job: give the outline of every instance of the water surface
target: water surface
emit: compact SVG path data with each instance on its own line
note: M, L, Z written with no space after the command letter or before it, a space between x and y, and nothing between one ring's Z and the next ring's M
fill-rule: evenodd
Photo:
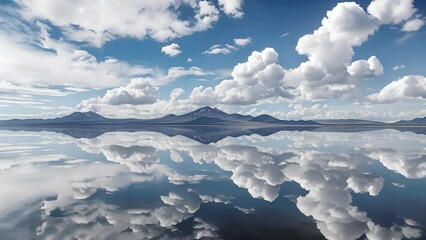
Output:
M243 135L236 133L197 135L187 131L186 137L179 135L170 136L157 132L146 131L126 132L110 132L77 138L63 133L1 130L0 138L0 239L343 239L423 239L426 223L426 135L392 130L344 132L281 131L276 133Z

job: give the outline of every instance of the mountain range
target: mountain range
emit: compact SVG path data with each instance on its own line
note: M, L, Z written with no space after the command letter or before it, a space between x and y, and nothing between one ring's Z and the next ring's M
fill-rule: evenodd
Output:
M256 125L260 124L277 125L318 125L318 123L311 121L293 121L281 120L268 115L262 115L254 117L249 115L233 114L226 113L216 108L204 107L185 114L179 115L170 114L160 118L152 119L115 119L107 118L93 112L75 112L67 116L50 119L15 119L0 121L0 126L18 126L41 125L126 125L130 126L141 125L147 126L160 125Z
M355 119L310 120L281 120L268 115L250 116L252 115L230 114L226 113L216 108L208 107L203 107L194 111L185 114L179 115L170 114L160 118L152 119L114 119L104 117L94 112L75 112L67 116L50 119L13 119L0 121L0 126L63 126L68 125L72 126L87 125L110 125L133 126L165 126L169 125L178 126L202 126L206 125L233 126L248 126L252 127L261 126L332 126L338 125L340 126L349 125L376 126L400 126L404 125L411 126L415 125L426 126L426 118L418 118L406 121L406 120L393 123L387 123Z

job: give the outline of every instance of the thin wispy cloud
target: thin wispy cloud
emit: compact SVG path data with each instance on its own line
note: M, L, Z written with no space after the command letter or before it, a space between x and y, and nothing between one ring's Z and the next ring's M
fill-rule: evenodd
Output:
M281 37L285 37L289 35L290 33L291 32L286 32L281 35L279 36Z

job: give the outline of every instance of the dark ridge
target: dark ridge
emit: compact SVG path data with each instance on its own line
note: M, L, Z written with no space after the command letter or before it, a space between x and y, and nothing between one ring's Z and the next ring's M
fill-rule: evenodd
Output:
M422 117L424 118L417 118L410 120L403 120L393 123L396 125L426 125L426 117Z

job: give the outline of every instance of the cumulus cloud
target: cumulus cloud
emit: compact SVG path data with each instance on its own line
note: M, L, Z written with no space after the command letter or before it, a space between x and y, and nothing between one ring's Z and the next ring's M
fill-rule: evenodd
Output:
M322 26L316 30L312 34L306 35L299 39L296 49L299 54L308 56L309 61L303 63L297 68L289 70L285 78L285 83L298 89L301 98L310 100L315 99L350 97L356 89L358 78L351 76L347 69L351 64L351 60L354 54L353 48L360 45L367 40L367 38L377 30L379 26L378 20L364 11L360 6L352 2L346 2L342 3L338 3L336 7L327 12L327 16L322 21ZM376 73L380 73L381 65L377 63L378 59L374 57L369 61L359 61L348 69L358 76L372 75L371 72ZM369 74L362 74L358 71L365 69L369 71Z
M417 19L414 19L407 21L404 25L402 29L402 31L409 32L414 32L419 30L423 27L425 23L423 19L415 18Z
M181 50L179 45L175 43L172 43L172 44L162 47L161 52L172 57L179 55L181 52L182 54L182 50Z
M387 85L378 93L368 96L368 99L373 102L380 103L391 103L406 99L412 99L417 98L422 99L426 99L426 79L424 76L414 75L409 75L402 78L398 80L394 81Z
M152 114L152 112L159 112L162 114L166 111L175 111L179 108L175 105L178 104L178 99L183 93L183 89L178 89L172 91L169 101L159 100L159 86L167 84L182 77L189 76L203 76L209 74L197 67L186 68L180 67L172 67L166 73L159 71L154 74L155 77L137 78L133 78L128 85L111 89L107 91L105 95L101 97L100 96L87 99L82 101L76 106L74 110L79 111L91 111L100 112L108 116L115 116L120 118L132 116L136 117L140 117L141 112ZM180 108L188 109L193 106L180 105ZM144 105L147 109L143 109ZM165 106L166 104L170 106Z
M234 67L232 74L232 79L222 81L222 82L213 88L209 87L205 88L202 86L194 88L189 97L189 100L195 103L203 103L242 104L253 104L263 99L276 96L288 97L288 93L282 87L282 81L286 71L278 64L278 55L274 49L270 48L266 48L261 52L254 51L245 63L241 63Z
M407 178L414 179L422 178L426 177L426 154L418 153L408 153L400 152L394 149L386 148L380 148L378 149L365 149L366 154L371 158L375 159L379 161L387 168L391 170L399 173Z
M251 38L249 37L247 38L235 38L234 41L235 45L241 47L242 47L246 46L252 42Z
M192 33L209 29L219 18L219 12L213 4L208 1L182 1L176 0L154 1L148 1L138 0L125 3L121 2L112 3L108 1L103 1L89 2L81 1L71 4L65 1L59 1L49 0L41 3L34 0L22 0L16 1L20 9L20 14L28 21L32 21L36 19L46 20L53 25L59 28L62 34L68 39L80 42L85 42L93 46L100 47L106 42L121 37L130 37L139 39L143 39L148 36L157 41L163 41L192 34ZM184 6L189 7L193 12L193 20L181 19L179 9ZM152 21L155 17L156 21Z
M365 78L371 78L371 77L383 75L383 67L380 62L376 56L372 56L367 60L359 60L352 63L347 69L348 73L353 76L360 79Z
M195 218L194 221L196 223L194 227L194 239L214 239L219 238L219 234L217 232L217 228L214 226L205 222L201 219L199 218Z
M356 97L360 89L361 84L360 80L379 76L383 74L384 69L378 58L373 56L366 60L351 61L354 55L354 48L361 45L379 28L380 24L400 23L409 19L415 12L411 0L387 1L373 1L368 8L368 13L357 4L353 2L346 2L338 3L322 20L322 25L311 34L306 35L300 38L296 47L297 53L308 56L308 61L302 63L297 68L285 70L276 62L274 67L276 75L285 78L277 85L282 89L278 91L265 93L264 88L258 87L256 92L251 86L237 83L245 82L237 79L257 79L242 77L236 78L240 63L234 68L233 81L224 80L214 88L197 87L193 89L192 99L196 101L202 97L209 96L204 98L206 104L217 103L215 95L220 95L220 91L228 91L228 97L223 95L221 99L228 99L221 102L248 104L252 104L261 99L279 97L290 94L301 100L312 100L336 98L342 98L347 99ZM381 10L387 8L391 9L388 11ZM255 84L256 80L249 83Z
M158 87L153 86L143 79L133 79L130 84L124 87L114 88L116 89L108 90L107 92L100 101L103 103L112 105L133 104L131 105L150 104L156 102L158 99Z
M368 224L369 230L366 234L367 238L372 240L391 239L399 240L408 238L409 239L413 239L419 238L423 235L420 229L407 226L402 227L394 225L390 229L382 227L382 226L374 224L373 222L369 221Z
M416 10L413 5L413 0L373 0L368 7L368 12L373 16L379 19L381 24L398 24L407 20L416 12Z
M393 2L388 6L393 9L390 17L378 10L378 5L383 3L379 1L373 1L367 12L357 4L353 2L345 2L339 3L327 13L321 22L321 26L312 33L300 38L296 46L296 51L301 55L307 56L308 60L302 63L296 68L286 69L278 63L278 55L274 49L267 48L260 52L256 51L251 54L246 62L240 63L235 66L229 79L225 79L215 86L210 87L200 86L193 88L187 98L176 98L172 101L162 100L157 105L153 105L151 109L183 109L182 105L195 107L202 105L248 105L269 102L278 102L290 98L299 101L304 101L328 99L352 99L365 100L364 84L362 80L383 75L384 70L380 60L375 56L354 61L355 48L361 46L373 34L377 31L381 24L396 23L401 23L410 19L412 14L399 15L398 7L409 12L414 12L411 1L400 0ZM248 42L248 39L239 39L235 39L235 46L227 44L223 45L214 45L203 54L229 54ZM409 91L416 95L420 91ZM137 112L135 108L131 112Z
M226 13L228 15L234 18L241 18L244 14L242 10L243 0L218 0L220 8L221 6L222 11Z
M186 213L195 213L199 208L202 202L201 198L196 194L193 192L184 192L185 195L181 194L173 193L169 193L169 195L167 196L161 196L161 199L165 204L174 206L179 212Z
M384 179L382 178L378 178L370 174L359 174L361 175L356 175L351 177L347 179L348 187L355 191L357 193L362 193L367 192L372 196L377 196L382 188L383 188L384 183Z
M150 105L129 105L122 107L117 107L100 100L103 98L92 98L87 100L83 100L76 108L76 110L83 111L99 111L103 114L110 116L117 116L122 118L124 116L140 117L142 113L152 116L164 115L165 112L171 112L176 113L184 111L193 110L196 106L221 104L234 105L253 104L269 98L286 98L290 97L290 93L283 87L282 81L286 71L278 64L278 55L273 48L267 48L261 52L253 52L246 62L238 64L232 71L232 79L225 80L216 86L206 88L202 86L194 88L189 94L187 98L181 98L183 90L179 90L170 95L170 100L159 100ZM162 85L182 76L192 75L199 76L209 74L196 67L188 69L180 68L171 68L167 74L159 74L157 78L145 78L143 79L152 85Z

